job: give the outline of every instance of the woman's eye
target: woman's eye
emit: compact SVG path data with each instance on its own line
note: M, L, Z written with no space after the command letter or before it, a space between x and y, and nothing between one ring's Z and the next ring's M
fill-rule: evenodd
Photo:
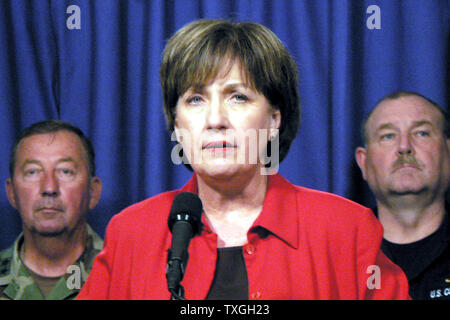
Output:
M189 98L188 98L187 102L194 105L202 103L203 99L199 96L193 96Z
M241 102L245 102L249 100L248 96L247 96L243 94L235 94L230 98L236 102L241 103Z

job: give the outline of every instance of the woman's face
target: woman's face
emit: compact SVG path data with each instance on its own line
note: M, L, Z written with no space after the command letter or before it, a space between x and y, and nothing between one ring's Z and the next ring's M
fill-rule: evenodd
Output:
M204 174L218 178L222 176L228 178L244 170L256 169L265 167L261 160L266 148L269 137L277 135L281 120L280 112L271 107L265 96L248 86L242 77L240 63L234 62L230 68L226 67L219 72L217 77L201 88L190 88L179 98L176 106L175 133L192 168L199 174Z

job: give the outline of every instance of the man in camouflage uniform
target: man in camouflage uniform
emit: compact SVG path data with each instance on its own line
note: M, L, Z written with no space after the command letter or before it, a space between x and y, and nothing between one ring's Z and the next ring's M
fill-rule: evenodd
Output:
M92 145L79 128L61 121L50 120L36 123L26 129L22 132L14 145L10 159L10 177L6 182L7 195L12 206L20 213L23 231L15 241L13 245L0 253L0 299L44 299L55 300L75 298L85 281L92 267L93 260L103 247L103 241L87 223L87 213L98 204L102 188L101 180L95 176L95 155Z
M86 281L88 274L91 269L94 258L101 250L103 246L103 240L88 225L88 239L86 249L82 255L73 265L68 267L68 272L63 276L52 280L54 287L45 297L38 285L35 283L39 282L39 275L37 275L38 279L34 279L34 273L28 269L22 261L19 255L19 249L23 243L23 233L19 236L12 246L0 253L0 292L2 292L0 300L6 299L23 300L36 300L45 299L54 300L71 299L75 298L81 288L82 284Z

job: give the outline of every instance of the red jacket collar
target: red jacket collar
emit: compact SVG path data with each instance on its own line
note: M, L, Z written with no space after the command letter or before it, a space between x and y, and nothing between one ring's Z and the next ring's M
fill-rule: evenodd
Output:
M263 205L263 210L254 223L251 229L258 227L263 227L287 243L294 248L298 248L298 206L295 186L279 174L268 175L268 183L267 190ZM179 192L190 192L198 194L197 177L195 173L192 177ZM203 222L206 226L206 219L202 217Z

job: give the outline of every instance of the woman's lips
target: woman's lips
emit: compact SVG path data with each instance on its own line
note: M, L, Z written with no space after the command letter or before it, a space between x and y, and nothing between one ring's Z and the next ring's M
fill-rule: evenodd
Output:
M212 141L214 142L210 142L203 145L203 149L220 149L228 148L232 148L236 147L232 144L226 141Z

